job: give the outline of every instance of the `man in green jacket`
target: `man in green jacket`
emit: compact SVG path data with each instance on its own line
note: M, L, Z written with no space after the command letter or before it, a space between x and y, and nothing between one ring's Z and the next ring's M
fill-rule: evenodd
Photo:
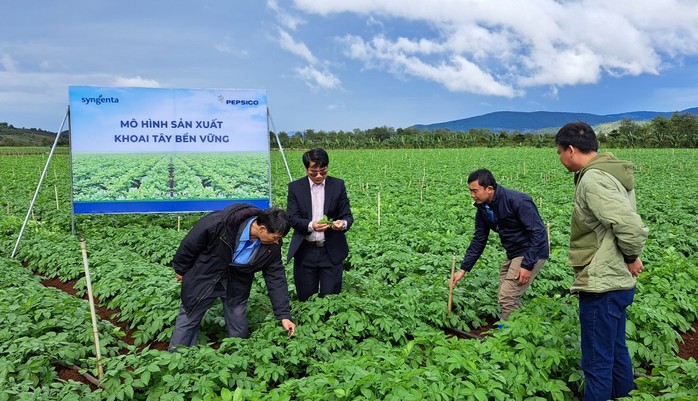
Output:
M569 263L574 269L574 280L571 290L579 295L581 334L582 366L586 379L584 400L608 400L626 396L634 387L632 365L625 339L626 323L626 309L633 301L636 279L644 269L640 256L649 233L636 211L634 168L632 163L618 159L610 153L598 154L598 141L592 127L583 122L573 122L566 125L559 130L555 138L561 163L574 174L575 192L570 234Z

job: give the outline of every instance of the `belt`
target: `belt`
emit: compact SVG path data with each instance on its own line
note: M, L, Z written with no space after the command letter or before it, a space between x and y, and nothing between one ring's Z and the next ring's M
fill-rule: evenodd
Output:
M310 246L315 247L324 247L325 245L325 240L315 241L304 240L304 243Z

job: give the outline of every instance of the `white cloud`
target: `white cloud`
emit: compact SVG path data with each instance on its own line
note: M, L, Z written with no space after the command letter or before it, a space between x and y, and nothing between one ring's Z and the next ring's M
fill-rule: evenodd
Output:
M229 54L240 58L244 58L248 57L249 53L246 49L234 49L226 43L221 43L214 45L215 50L223 54Z
M301 42L296 42L285 30L279 29L279 45L284 49L292 53L301 57L311 64L316 64L317 60L310 50L305 44Z
M375 38L373 43L367 43L357 36L344 38L348 51L348 55L353 58L363 60L368 68L384 68L396 74L404 74L439 83L450 91L457 92L462 91L480 94L510 97L517 95L517 91L508 85L497 82L490 73L464 57L457 55L451 55L450 59L442 59L428 63L418 56L433 53L438 46L426 41L411 42L403 38L393 43L382 38Z
M17 71L16 63L15 62L11 56L6 54L3 54L0 58L0 65L4 71L13 72Z
M113 86L132 87L138 87L159 88L160 84L156 80L146 79L139 76L134 77L115 77Z
M277 0L267 0L267 7L274 12L277 20L282 26L291 30L295 30L298 26L303 24L306 22L303 19L292 15L285 10L279 7Z
M341 87L341 81L329 71L320 71L311 65L295 69L300 78L304 80L308 86L314 89L336 89Z
M322 17L342 13L353 13L367 17L371 25L382 24L391 27L392 37L385 34L365 38L361 32L346 31L342 42L347 56L362 62L366 68L378 68L399 76L410 75L438 83L450 90L502 96L520 95L527 88L537 86L558 86L596 83L605 75L616 77L628 75L657 74L673 63L680 63L683 56L698 55L698 2L677 0L620 0L616 1L586 0L567 2L552 0L500 0L425 0L410 2L399 0L295 0L294 5L301 11ZM401 37L399 27L406 23L411 26L423 24L425 33L420 37Z

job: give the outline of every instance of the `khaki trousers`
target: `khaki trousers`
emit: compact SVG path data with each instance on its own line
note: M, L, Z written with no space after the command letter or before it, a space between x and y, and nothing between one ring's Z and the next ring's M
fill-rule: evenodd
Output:
M507 321L511 313L521 307L521 297L529 287L546 261L546 259L541 259L536 262L532 271L530 280L524 285L520 285L516 279L523 260L523 257L517 257L511 260L506 260L501 266L499 276L500 280L498 300L501 310L501 320Z

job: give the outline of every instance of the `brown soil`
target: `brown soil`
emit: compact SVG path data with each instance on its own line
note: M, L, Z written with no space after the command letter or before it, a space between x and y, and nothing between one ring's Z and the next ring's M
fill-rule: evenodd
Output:
M682 333L683 344L679 342L679 349L678 356L685 359L692 357L698 361L698 322L694 322L692 325L693 331L689 331L683 334Z
M488 319L486 324L483 326L479 328L474 329L469 333L473 334L486 337L492 334L486 332L495 329L497 329L497 320L493 319Z
M130 345L134 345L133 331L128 328L126 323L118 321L116 317L121 312L117 309L110 309L105 307L99 306L99 300L94 296L95 310L100 319L109 321L113 324L121 328L125 335L121 340ZM76 371L70 368L57 364L54 367L58 374L59 378L66 380L70 379L87 384L94 391L97 387ZM77 291L74 287L76 280L67 282L63 282L56 278L42 280L43 285L49 287L53 287L72 295L76 295ZM168 342L155 342L142 345L137 348L142 349L148 346L152 349L163 350L168 350ZM121 353L127 353L128 349L123 349ZM87 294L82 298L87 299Z
M134 330L129 329L125 322L118 321L118 317L120 313L120 309L112 309L100 306L99 301L97 297L93 297L97 315L103 320L108 320L113 324L121 328L125 335L121 340L130 345L134 345L134 339L132 335ZM49 287L53 287L75 296L77 292L74 287L76 280L65 282L63 282L56 278L42 280L42 284ZM141 349L148 347L151 349L164 350L168 349L169 343L165 342L151 342L153 343L143 344L137 348ZM82 298L88 299L87 294Z
M83 376L78 372L72 369L59 364L54 364L54 367L57 373L59 378L67 381L71 380L89 385L91 391L97 390L97 386L92 383Z
M119 322L116 318L120 312L118 309L115 310L99 306L99 300L95 297L93 297L97 314L101 319L110 321L113 324L121 328L121 330L127 335L121 339L129 345L135 344L132 335L133 330L129 330L127 326L124 322ZM53 287L75 296L77 292L74 287L76 280L72 280L64 283L57 278L55 278L41 280L43 285L49 287ZM87 299L87 294L82 298Z
M689 331L681 335L683 343L679 342L679 349L678 356L685 359L691 358L698 359L698 322L694 322L692 326L694 331ZM135 344L132 336L133 330L128 329L126 323L120 322L115 318L121 311L99 306L98 298L94 298L97 313L101 319L106 320L119 327L126 335L121 339L129 345ZM76 281L62 282L57 278L41 280L43 285L53 287L73 295L77 293L74 287ZM71 379L82 382L91 386L95 391L96 387L85 378L77 372L71 369L57 365L56 367L59 377L66 380ZM486 325L477 329L473 329L470 334L487 337L487 330L496 329L496 322L490 322ZM167 350L169 344L166 342L153 342L153 343L141 345L138 349L142 349L148 346L152 349L163 350ZM213 348L216 349L220 346L220 342L213 343ZM26 267L28 264L24 261L22 264ZM87 294L83 298L87 299Z
M678 343L679 349L678 356L684 359L688 359L691 357L698 360L698 322L694 322L692 325L693 331L689 331L681 335L683 342L679 341ZM470 331L467 333L483 337L487 337L491 334L490 330L496 330L497 326L496 322L488 322L487 325ZM459 338L470 339L470 337L462 336L456 334ZM453 333L449 333L447 329L447 334L453 335Z

